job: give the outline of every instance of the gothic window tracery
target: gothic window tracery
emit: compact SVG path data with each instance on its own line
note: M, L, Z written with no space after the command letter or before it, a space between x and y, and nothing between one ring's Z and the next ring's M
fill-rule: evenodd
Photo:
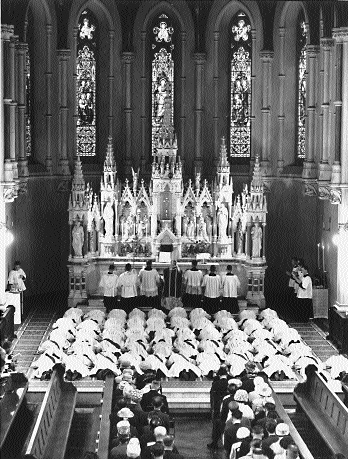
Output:
M96 75L97 61L96 57L97 43L97 24L96 19L90 10L86 10L81 13L78 25L76 66L76 93L77 115L76 135L77 139L77 155L90 157L96 155Z
M152 77L151 81L152 87L152 105L152 114L151 118L152 128L152 155L156 155L156 146L159 136L160 130L165 130L173 126L174 116L174 61L173 57L174 43L173 44L174 29L167 15L161 14L157 19L152 30L151 44L152 50L152 61L151 65L152 71Z
M297 158L301 159L305 158L306 128L305 130L306 116L306 73L307 69L306 65L307 55L307 28L302 11L299 16L297 30L297 69L298 67L297 76L297 147Z
M230 75L231 79L230 100L230 105L231 109L230 116L230 156L236 158L249 158L251 149L251 125L250 121L251 103L251 69L252 47L251 27L249 18L242 12L238 12L232 21L231 28L231 62Z
M27 157L31 157L32 153L32 131L31 116L32 112L31 95L31 72L30 55L28 50L26 54L25 80L26 103L25 122L25 132L26 154Z

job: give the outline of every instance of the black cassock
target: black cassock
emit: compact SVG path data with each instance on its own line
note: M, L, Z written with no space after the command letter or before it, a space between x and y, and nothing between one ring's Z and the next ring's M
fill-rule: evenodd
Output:
M174 297L178 298L181 297L182 289L182 271L177 268L165 268L163 273L164 279L164 288L163 297Z

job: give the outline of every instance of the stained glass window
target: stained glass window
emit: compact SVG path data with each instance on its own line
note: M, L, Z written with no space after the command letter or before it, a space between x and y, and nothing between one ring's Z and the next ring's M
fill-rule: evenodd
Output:
M306 131L305 127L306 119L306 77L307 37L307 31L306 24L304 20L303 14L301 11L298 22L297 37L297 63L298 67L297 80L297 152L297 158L301 159L305 158L305 149Z
M26 56L25 79L26 102L25 123L25 131L26 153L26 157L31 157L32 153L32 131L31 116L32 112L31 95L31 70L30 57L29 50L27 50Z
M96 58L97 40L97 21L91 11L85 10L81 14L78 26L77 46L76 71L77 76L76 81L77 124L76 128L77 142L77 154L81 156L95 156L96 152L96 72L97 62Z
M251 27L249 18L243 12L239 12L233 19L231 25L231 94L230 131L230 153L231 157L240 158L246 158L250 157L251 145L251 126L250 122L251 100L251 66L252 48Z
M173 43L174 29L167 15L161 14L157 19L152 29L152 37L151 41L152 51L152 122L152 154L156 155L156 145L160 131L173 128L174 114L174 62L173 55L174 45Z

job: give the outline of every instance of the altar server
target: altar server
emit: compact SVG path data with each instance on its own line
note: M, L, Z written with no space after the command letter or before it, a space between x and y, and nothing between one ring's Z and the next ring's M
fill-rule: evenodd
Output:
M104 304L107 313L108 313L117 306L117 280L118 278L114 271L114 266L112 263L109 267L108 272L103 274L99 286L103 290Z
M144 296L145 301L143 305L152 308L158 306L158 288L160 284L160 277L156 269L152 268L152 260L148 260L146 263L146 267L140 271L138 277L140 285L140 295Z
M25 291L26 289L25 283L26 279L26 275L20 265L20 261L15 261L14 266L14 267L10 272L8 278L8 283L10 290L12 289L16 291Z
M223 297L222 300L222 306L233 314L237 314L239 311L237 296L238 296L238 291L240 288L240 282L236 274L232 272L232 266L228 264L227 268L227 272L222 282Z
M204 302L205 308L209 314L213 314L217 312L220 308L220 302L221 288L222 286L221 281L221 277L216 272L216 266L212 264L209 274L206 274L203 279L202 286L204 290Z
M185 306L199 307L201 303L201 298L202 290L201 286L203 278L202 271L197 269L197 260L193 260L191 268L187 270L184 274L185 293L186 293L184 298L185 302Z
M121 298L121 306L126 312L130 312L134 308L136 307L136 303L138 286L138 277L136 272L132 268L130 263L125 264L125 271L119 277L117 281L117 287L118 293Z
M304 265L299 273L298 277L295 281L299 287L297 293L297 307L299 316L303 322L308 322L309 318L313 318L313 308L312 297L313 293L312 286L312 280L308 273L308 269L306 265Z

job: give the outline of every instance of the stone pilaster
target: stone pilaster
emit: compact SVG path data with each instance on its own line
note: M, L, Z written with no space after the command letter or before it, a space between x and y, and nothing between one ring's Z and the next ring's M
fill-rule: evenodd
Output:
M126 154L125 161L125 172L130 175L132 163L132 81L131 77L132 73L132 64L134 60L134 53L130 52L122 52L122 58L124 65L125 87L125 105L124 109L125 117L125 128L126 126L125 137Z
M194 166L196 172L202 172L202 132L203 102L203 85L204 69L204 65L206 61L206 55L203 53L194 53L195 69L196 86L195 101L195 147Z
M329 156L330 134L329 136L330 126L330 74L332 65L331 60L331 52L334 42L332 39L321 39L322 56L323 60L322 67L322 102L321 106L322 112L322 137L321 141L322 147L321 151L322 153L319 166L319 181L329 181L331 177L331 167L328 162Z
M277 173L280 174L282 173L284 165L283 153L284 137L284 124L285 120L284 99L285 84L284 61L285 32L285 28L281 27L279 30L279 54L280 52L279 61L279 111L278 115L279 137L278 152L277 169Z
M141 69L142 67L141 82L141 157L140 161L141 171L143 174L145 171L145 167L146 161L145 157L146 147L146 133L147 127L146 104L146 31L141 31L141 50L142 62ZM150 134L150 142L152 142L152 137Z
M261 110L262 116L262 139L261 160L260 165L264 176L270 174L270 161L269 154L270 156L271 116L271 91L272 83L271 85L272 73L272 65L274 54L273 52L264 50L260 52L260 57L262 65L262 106Z
M59 124L60 140L59 151L60 151L59 170L60 174L66 176L70 175L68 156L68 102L67 91L68 87L67 82L67 76L68 64L71 54L71 50L58 50L59 68Z
M214 34L214 53L213 64L214 68L213 73L213 84L214 98L213 121L213 125L214 147L214 163L217 167L219 156L220 138L218 129L219 113L219 70L218 66L219 58L218 60L219 46L219 38L220 34L217 30Z
M187 33L183 31L180 33L181 39L181 63L180 86L180 127L179 148L180 156L185 157L185 129L186 119L185 115L186 99L186 67L185 69L186 60L187 44L186 39Z
M303 165L302 177L305 179L316 179L315 149L315 133L316 97L317 71L317 59L319 51L319 47L314 45L308 45L307 50L307 80L306 84L307 92L307 102L306 137L306 156Z
M19 177L28 177L28 163L26 153L26 121L25 117L26 113L26 54L28 51L28 45L25 43L17 43L16 47L18 66L17 64L18 74L17 78L18 82L18 93L17 98L18 102L17 109L18 135L18 146L17 150L18 154L18 173Z

